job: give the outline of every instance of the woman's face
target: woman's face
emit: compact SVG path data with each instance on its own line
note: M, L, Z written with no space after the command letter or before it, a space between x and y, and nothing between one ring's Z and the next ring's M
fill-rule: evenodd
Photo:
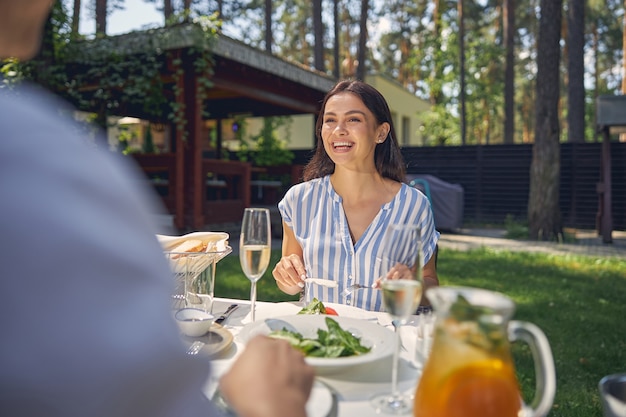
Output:
M334 163L338 166L347 166L358 170L374 168L374 148L385 140L390 128L388 123L377 124L377 120L373 114L364 104L357 95L347 92L342 92L333 96L326 101L321 129L321 134L325 150Z

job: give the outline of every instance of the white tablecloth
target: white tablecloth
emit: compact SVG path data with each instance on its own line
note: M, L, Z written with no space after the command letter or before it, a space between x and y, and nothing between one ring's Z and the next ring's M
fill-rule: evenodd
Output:
M327 385L337 400L337 410L336 417L345 417L352 416L365 417L378 415L369 402L370 397L377 393L389 391L391 387L391 373L392 355L376 361L352 367L338 373L318 375L317 380ZM218 315L230 305L235 303L241 305L223 324L234 336L234 342L229 348L212 358L212 375L205 387L205 393L210 399L215 391L216 380L231 366L233 361L245 347L244 342L237 337L244 325L251 322L249 315L250 311L250 301L216 298L213 307L214 314ZM400 390L411 395L413 394L420 374L421 363L415 360L415 348L417 339L417 318L413 317L409 323L401 328L402 347L400 353L398 380L398 386ZM300 308L294 303L278 303L256 302L256 320L271 317L294 314ZM392 328L389 316L385 313L371 312L348 306L337 306L331 303L331 306L336 307L340 316L359 318L372 321Z

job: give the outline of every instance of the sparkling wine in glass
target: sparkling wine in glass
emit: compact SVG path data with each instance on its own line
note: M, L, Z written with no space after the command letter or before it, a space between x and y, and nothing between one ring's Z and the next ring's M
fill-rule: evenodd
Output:
M244 213L240 238L239 254L241 267L245 275L251 282L251 293L250 297L251 305L251 316L253 322L255 320L256 282L260 279L265 272L269 264L271 251L271 233L270 214L268 209L260 208L246 208Z
M384 249L388 257L382 270L383 278L381 285L383 304L387 313L391 316L396 338L396 347L393 355L391 392L378 394L372 398L371 403L378 412L397 415L408 414L412 407L412 399L402 394L397 387L398 372L399 350L401 344L399 327L407 322L409 317L414 314L421 300L423 289L420 230L418 226L408 225L392 224L387 232Z

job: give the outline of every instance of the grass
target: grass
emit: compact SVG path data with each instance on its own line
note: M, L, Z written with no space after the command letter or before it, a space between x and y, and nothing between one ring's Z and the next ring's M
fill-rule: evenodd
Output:
M441 249L438 268L441 285L459 285L484 288L505 293L517 303L517 309L514 319L536 323L548 337L554 355L557 377L557 392L550 417L603 417L597 385L603 375L626 371L626 259L602 259L580 256L498 251L482 248L465 252ZM216 283L216 296L249 299L250 283L241 272L238 257L231 255L218 263ZM527 402L534 396L534 371L530 349L521 344L514 347L515 360L523 395ZM275 285L270 268L258 283L258 299L265 301L286 301L298 298L283 294ZM271 266L279 260L279 251L273 251Z

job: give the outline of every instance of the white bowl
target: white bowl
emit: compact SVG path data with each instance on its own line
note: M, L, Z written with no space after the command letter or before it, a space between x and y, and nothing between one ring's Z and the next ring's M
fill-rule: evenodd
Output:
M214 319L213 315L202 310L194 308L185 308L178 310L175 314L175 319L182 333L191 337L198 337L207 333L213 323Z

